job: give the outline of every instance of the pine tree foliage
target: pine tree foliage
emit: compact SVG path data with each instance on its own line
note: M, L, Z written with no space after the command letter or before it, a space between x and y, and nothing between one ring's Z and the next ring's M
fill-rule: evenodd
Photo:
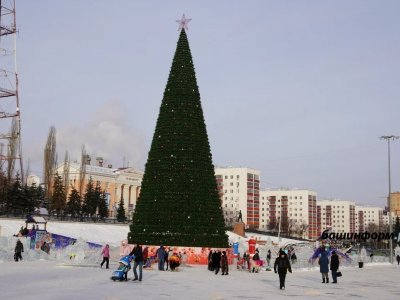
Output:
M94 216L96 213L97 204L96 193L94 186L94 184L92 179L91 176L86 186L83 203L82 211L85 216Z
M66 193L65 188L63 184L62 177L56 173L55 177L54 175L53 192L51 198L51 203L50 207L52 212L54 212L59 216L63 214L66 206Z
M127 220L124 206L124 202L123 198L121 198L118 205L117 214L117 221L120 222L125 222Z
M399 246L400 244L400 240L398 240L400 236L400 217L396 217L396 221L394 225L393 231L394 235L394 238L397 242Z
M103 219L108 217L107 197L107 196L105 192L106 191L102 191L100 197L98 207L98 212L100 219Z
M228 246L228 242L214 171L209 143L191 54L185 30L181 29L180 35L162 102L142 182L141 193L136 206L130 232L128 236L129 241L150 245L160 245L224 247Z
M21 185L21 180L18 174L17 175L15 179L8 189L7 194L6 208L8 212L16 214L21 214L25 212L26 212L24 206L25 202L24 191Z
M81 216L82 202L82 200L78 191L74 188L72 188L71 192L68 198L68 201L66 209L66 214L72 215L70 216L73 217L73 218Z

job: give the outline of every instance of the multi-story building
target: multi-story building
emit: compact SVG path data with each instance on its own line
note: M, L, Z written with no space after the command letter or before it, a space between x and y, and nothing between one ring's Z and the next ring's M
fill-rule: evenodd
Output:
M391 193L390 205L390 209L392 213L396 216L400 216L400 192L395 192Z
M263 231L278 231L280 226L281 232L299 235L306 238L313 239L317 237L317 208L316 201L317 193L310 190L292 189L269 189L260 191L261 202L260 209L260 225L259 229Z
M259 228L259 197L260 175L260 170L242 167L237 168L231 167L215 167L215 172L217 183L225 220L227 225L233 225L236 221L239 215L241 211L243 221L248 228Z
M64 162L58 166L55 171L64 181L68 179L68 184L64 183L68 196L74 188L79 191L82 180L82 192L84 192L87 184L91 178L94 184L94 185L99 184L102 190L105 191L107 199L107 204L109 211L109 216L115 216L119 200L120 202L121 197L124 201L125 210L128 216L133 212L140 192L140 188L143 175L142 171L132 168L112 168L111 164L107 167L102 166L101 160L97 160L97 165L90 165L90 161L82 168L80 163L69 163L66 167Z
M378 207L362 206L355 206L355 232L363 232L367 230L371 230L370 226L375 226L374 230L377 231L378 229L382 230L384 223L383 212L383 208Z
M352 233L356 232L355 219L356 219L355 212L355 203L350 201L338 200L318 200L317 203L318 209L320 212L320 219L316 222L319 224L320 230L319 234L328 228L332 228L333 231L339 233Z

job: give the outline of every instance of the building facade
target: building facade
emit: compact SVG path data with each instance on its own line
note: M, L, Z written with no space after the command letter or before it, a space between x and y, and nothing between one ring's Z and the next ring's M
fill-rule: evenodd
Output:
M313 239L317 237L317 207L316 203L317 193L311 190L291 189L269 189L260 191L261 202L260 207L260 224L259 229L263 231L277 231L281 230L282 233L299 236L304 238Z
M383 208L378 207L362 206L356 206L355 210L356 212L356 232L373 231L383 230L384 220L384 212Z
M390 198L390 211L396 216L400 216L400 192L392 192Z
M258 229L260 220L259 209L260 177L260 171L255 169L249 168L219 167L214 169L219 193L224 214L225 221L228 226L232 226L237 220L239 216L239 212L241 212L243 221L246 225L246 227Z
M107 199L106 199L110 217L115 217L118 205L121 198L124 200L124 207L128 217L131 215L134 209L140 192L140 188L143 175L142 171L132 168L120 168L104 167L100 165L94 165L86 164L83 169L85 171L81 173L81 164L75 163L68 163L68 166L63 163L57 167L55 171L60 175L63 180L66 187L67 195L69 195L73 188L84 193L88 182L91 178L95 186L98 183L103 191L105 191ZM81 174L83 174L83 180L81 180ZM64 182L67 180L68 184ZM81 181L82 183L82 190L81 187Z
M317 203L320 218L316 221L318 225L316 226L320 228L320 234L327 229L332 229L333 232L342 233L352 233L356 232L356 216L355 203L350 201L340 200L318 200Z

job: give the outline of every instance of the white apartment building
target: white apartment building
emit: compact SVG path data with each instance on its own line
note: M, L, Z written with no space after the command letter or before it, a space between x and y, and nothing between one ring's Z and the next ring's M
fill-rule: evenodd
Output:
M319 234L328 228L332 228L332 231L338 233L352 233L357 232L355 225L355 203L350 201L340 200L318 200L317 203L317 226L319 230Z
M260 191L261 202L260 205L260 225L259 229L263 231L273 230L276 231L281 227L281 232L294 234L292 233L295 232L305 238L314 239L317 235L317 216L316 201L317 193L314 191L302 189L269 189Z
M361 206L356 206L355 209L356 213L355 216L355 220L356 232L363 232L367 230L368 230L369 224L374 224L380 228L384 225L383 210L384 209L379 207ZM389 220L387 217L387 221Z
M242 215L242 219L248 228L259 228L259 195L260 175L260 171L255 169L243 167L236 168L234 167L216 167L215 172L219 193L224 214L225 221L227 225L233 225L236 221L241 211Z

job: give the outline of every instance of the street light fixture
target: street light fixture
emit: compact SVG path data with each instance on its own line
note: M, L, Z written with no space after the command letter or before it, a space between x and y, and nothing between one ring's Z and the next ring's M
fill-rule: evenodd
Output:
M387 141L388 149L388 185L389 193L387 203L388 207L389 219L389 232L390 236L391 236L393 228L391 210L391 173L390 152L390 141L393 141L400 138L399 136L390 135L388 136L381 136L380 138L381 140L385 140ZM390 253L390 263L393 264L393 242L391 237L389 241Z

